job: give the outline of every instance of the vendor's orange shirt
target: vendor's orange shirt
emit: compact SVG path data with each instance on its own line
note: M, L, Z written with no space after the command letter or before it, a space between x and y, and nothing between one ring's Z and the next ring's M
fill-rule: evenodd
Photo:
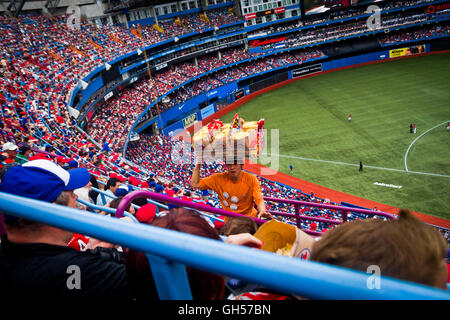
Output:
M254 204L260 204L263 200L260 183L255 176L249 173L242 171L238 181L234 182L230 179L227 172L214 174L206 178L200 179L199 184L199 188L202 190L214 190L218 195L223 209L229 211L253 217L256 217L257 211L254 206Z

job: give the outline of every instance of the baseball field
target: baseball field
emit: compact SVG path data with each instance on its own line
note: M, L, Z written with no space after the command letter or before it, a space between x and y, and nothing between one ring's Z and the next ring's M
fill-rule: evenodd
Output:
M272 157L272 163L260 163L269 166L276 166L279 171L322 186L396 207L403 207L418 212L450 220L450 132L445 128L450 119L450 53L409 58L362 66L318 75L300 80L258 96L223 117L222 122L229 122L236 112L246 120L265 119L267 148L263 151L267 158ZM416 133L410 133L410 124L416 125ZM360 172L360 161L364 168ZM294 172L289 173L291 164ZM353 120L347 121L350 114Z

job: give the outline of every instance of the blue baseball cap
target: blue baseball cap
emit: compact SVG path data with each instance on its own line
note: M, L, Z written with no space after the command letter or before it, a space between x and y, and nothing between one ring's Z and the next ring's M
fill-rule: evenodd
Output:
M90 173L84 168L80 168L69 170L65 170L50 160L38 159L16 166L9 168L5 174L0 184L0 191L7 193L34 199L52 203L57 199L60 194L64 191L74 190L86 186L90 180Z
M71 168L78 168L79 166L79 164L77 160L73 159L68 162L68 167Z
M129 191L128 187L123 185L122 185L118 187L115 193L115 194L117 197L121 197L127 195Z

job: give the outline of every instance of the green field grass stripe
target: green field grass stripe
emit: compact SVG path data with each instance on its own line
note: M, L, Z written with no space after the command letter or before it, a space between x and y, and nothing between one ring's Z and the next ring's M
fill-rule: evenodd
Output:
M409 146L406 152L404 157L405 171L408 172L409 172L407 164L407 158L410 150L416 141L420 140L419 139L430 131L450 121L450 120L447 120L429 129L420 135L415 139L414 140Z

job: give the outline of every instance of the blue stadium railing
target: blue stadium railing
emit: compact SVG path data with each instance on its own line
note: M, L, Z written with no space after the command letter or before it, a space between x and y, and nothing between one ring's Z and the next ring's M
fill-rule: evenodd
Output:
M94 204L78 198L77 201L90 208L96 210L100 211L104 211L113 215L113 217L116 213L116 209L112 209L107 207L102 206L98 206ZM158 217L161 208L165 210L169 210L168 206L160 202L157 202L151 199L147 199L147 202L156 205L156 214ZM104 202L110 202L105 200L107 198L112 199L116 199L117 197L106 193L103 191L92 186L91 189L97 192L101 195ZM208 217L214 224L214 221L224 222L224 220L214 216L206 214L200 211L195 210L201 215ZM127 216L136 221L136 218L129 213L125 214L124 212L124 216ZM136 210L141 208L133 203L132 205ZM139 190L141 188L133 187Z
M157 287L160 299L192 299L184 265L186 265L213 273L240 279L280 291L312 299L426 299L441 299L450 300L450 295L447 291L381 276L379 289L368 289L373 275L309 261L294 259L246 247L232 245L213 240L179 232L88 213L75 209L56 205L0 192L0 212L36 221L96 238L128 248L147 253L151 257L152 273L158 275Z

